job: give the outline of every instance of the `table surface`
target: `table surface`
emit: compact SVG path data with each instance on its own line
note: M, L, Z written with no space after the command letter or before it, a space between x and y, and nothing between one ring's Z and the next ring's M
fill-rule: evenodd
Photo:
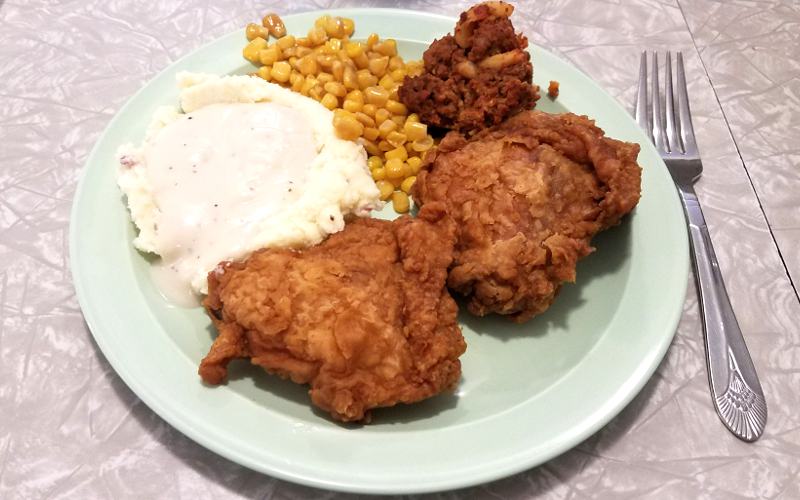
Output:
M800 306L796 285L800 279L800 151L800 4L794 1L622 0L542 0L518 3L513 21L533 42L550 49L577 66L624 103L633 103L640 50L682 50L686 58L692 107L705 170L697 188L731 298L768 399L769 419L765 435L755 445L738 441L721 426L710 403L695 290L691 281L681 322L671 348L655 374L636 399L606 427L574 449L540 467L503 480L438 496L450 498L496 497L501 498L800 498ZM8 0L0 8L0 312L0 498L263 498L350 497L291 484L245 469L208 451L178 433L140 402L116 375L93 342L77 303L68 265L68 232L70 205L86 154L116 111L146 81L182 55L273 10L281 13L349 6L399 6L455 16L470 2L401 1L341 1L255 2L182 0L153 2Z

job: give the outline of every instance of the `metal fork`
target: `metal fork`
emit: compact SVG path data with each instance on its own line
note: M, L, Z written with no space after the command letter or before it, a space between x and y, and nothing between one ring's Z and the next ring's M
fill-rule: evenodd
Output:
M671 52L666 53L664 100L659 93L659 70L657 54L653 52L649 104L648 93L647 52L641 54L638 91L635 109L636 120L656 146L675 183L682 202L689 229L694 271L702 317L709 382L712 398L718 415L729 430L740 439L751 442L759 438L763 432L767 417L767 407L759 380L730 302L713 248L706 223L693 186L702 173L702 165L691 120L682 53L678 52L676 68L677 86L673 89Z

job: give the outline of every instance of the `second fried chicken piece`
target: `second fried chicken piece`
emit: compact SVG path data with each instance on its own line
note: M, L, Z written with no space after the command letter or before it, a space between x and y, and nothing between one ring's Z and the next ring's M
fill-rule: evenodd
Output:
M593 251L589 241L598 232L615 224L637 204L640 196L641 170L636 161L640 146L610 139L587 118L570 114L556 115L530 111L518 114L494 129L486 130L469 140L456 133L447 135L436 152L429 156L412 189L415 201L423 207L430 203L444 202L459 227L455 258L448 277L448 286L469 298L468 309L479 317L492 312L507 315L516 322L523 322L544 311L551 305L562 283L575 281L576 261Z
M466 347L456 320L457 306L445 288L446 270L452 260L455 228L441 204L433 204L420 211L418 218L403 217L393 222L374 219L357 219L319 245L302 251L271 249L258 252L242 263L228 263L209 274L209 295L203 303L219 333L198 372L207 383L221 384L227 375L227 365L233 358L247 358L269 372L302 384L309 384L311 401L340 421L368 421L372 408L412 403L454 388L461 376L459 357Z
M514 7L502 1L490 1L473 6L461 15L453 35L449 34L433 42L424 54L424 72L418 76L407 76L398 91L400 99L411 111L419 114L421 121L429 125L471 133L500 123L507 117L519 111L531 108L538 98L538 87L532 84L533 69L527 50L527 40L522 34L516 34L509 18Z

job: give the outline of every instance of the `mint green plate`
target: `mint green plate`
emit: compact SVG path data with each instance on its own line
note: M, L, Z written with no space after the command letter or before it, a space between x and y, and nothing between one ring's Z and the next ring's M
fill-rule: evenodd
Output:
M585 75L540 47L531 47L536 82L545 87L550 79L561 81L562 94L555 103L543 97L538 108L552 112L570 111L591 116L610 136L642 144L643 198L633 216L595 239L598 250L578 265L578 284L565 286L551 310L521 326L501 319L460 316L468 348L463 360L463 380L454 395L443 395L418 404L374 411L374 423L363 427L340 426L312 408L304 388L271 376L245 363L234 363L228 385L214 388L203 385L195 370L216 335L202 310L173 308L164 302L148 277L148 261L131 247L134 230L115 182L115 150L121 142L139 142L156 107L177 102L175 74L182 70L222 74L252 71L240 56L245 36L238 30L200 49L170 66L130 99L102 134L89 158L74 201L71 223L70 248L73 276L83 313L98 345L121 378L156 413L198 443L242 465L282 479L328 489L375 493L415 493L458 488L496 479L533 467L571 448L601 428L639 392L666 352L681 314L688 273L688 251L684 220L673 185L662 161L625 110ZM418 12L380 9L349 9L335 12L354 19L361 38L372 32L397 39L403 57L417 59L432 40L452 30L456 20ZM284 18L290 33L305 33L320 13L305 13Z

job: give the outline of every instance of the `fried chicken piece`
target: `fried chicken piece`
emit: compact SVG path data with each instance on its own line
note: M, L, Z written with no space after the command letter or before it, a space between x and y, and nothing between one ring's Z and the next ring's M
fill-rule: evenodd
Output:
M537 86L532 85L533 68L527 50L527 38L521 34L516 34L509 18L514 7L500 0L478 4L461 14L453 36L449 34L433 42L423 55L424 71L420 76L407 76L398 91L400 100L425 123L433 126L459 130L466 133L497 125L509 116L521 110L532 108L539 97Z
M209 274L209 295L203 303L219 334L198 371L205 382L218 385L226 379L228 363L235 358L247 358L269 372L302 384L309 384L311 401L340 421L369 421L371 409L419 401L455 387L461 377L459 357L466 347L456 319L457 306L445 287L447 268L452 260L456 226L445 214L443 204L429 204L415 220L407 216L392 222L374 219L357 219L316 247L304 250L268 249L257 252L243 263L227 263Z
M577 261L593 251L589 241L598 232L616 224L635 207L640 197L641 170L636 161L640 146L607 138L588 118L571 114L553 115L535 111L528 111L516 115L497 127L483 132L468 140L454 132L448 134L434 153L430 154L412 189L415 201L422 206L443 201L458 227L455 257L448 276L448 287L469 298L468 309L475 315L482 316L492 312L507 315L516 322L524 322L550 307L563 282L575 282Z

